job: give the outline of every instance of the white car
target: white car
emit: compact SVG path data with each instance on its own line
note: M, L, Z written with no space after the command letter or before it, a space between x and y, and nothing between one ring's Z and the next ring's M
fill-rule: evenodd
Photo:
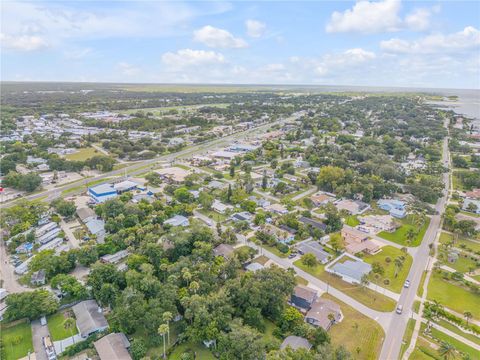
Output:
M398 305L396 309L396 313L398 314L402 314L403 310L403 305Z
M404 288L409 288L410 284L410 281L408 280L406 280L404 284Z

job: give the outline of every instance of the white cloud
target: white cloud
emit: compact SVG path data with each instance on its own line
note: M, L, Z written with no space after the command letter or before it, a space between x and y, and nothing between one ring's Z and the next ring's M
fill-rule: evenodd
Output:
M123 75L129 76L133 76L136 75L140 73L140 68L126 62L119 62L117 65L117 67Z
M35 35L8 35L2 33L0 36L0 43L3 48L8 49L19 51L33 51L43 49L49 47L48 43L43 37Z
M431 9L421 8L416 9L405 17L405 25L410 29L416 31L422 31L427 30L430 26L430 20L432 13Z
M66 59L73 60L78 60L84 58L92 53L93 50L90 48L83 48L79 49L76 49L72 50L64 51L64 56Z
M209 47L216 48L244 48L248 46L247 42L243 39L234 37L231 33L226 30L213 27L213 26L208 25L194 31L194 40L202 43Z
M250 37L257 38L258 38L264 35L266 28L266 24L262 22L255 20L250 19L245 22L245 24L247 29L247 33Z
M175 68L179 69L187 67L198 66L206 66L217 65L225 63L225 59L223 55L219 53L212 51L199 50L185 49L181 49L174 53L172 52L168 52L162 55L162 62L171 68Z
M373 2L362 0L354 5L352 9L348 9L343 12L333 12L329 22L326 27L326 31L331 33L338 32L350 32L373 33L387 31L392 31L397 30L401 21L398 15L401 5L399 0L386 0L378 2Z
M445 34L434 34L426 36L417 40L410 41L397 38L393 38L380 43L381 48L387 52L396 53L422 53L424 54L433 53L456 52L462 50L467 50L477 48L480 46L480 31L472 26L468 26L461 31L456 33L444 35Z

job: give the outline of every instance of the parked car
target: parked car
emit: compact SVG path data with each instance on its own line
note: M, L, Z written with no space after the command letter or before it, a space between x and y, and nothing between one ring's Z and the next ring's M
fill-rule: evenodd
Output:
M288 258L291 259L295 258L297 254L295 253L290 253L292 254L288 255Z
M410 281L408 280L406 280L404 284L404 288L409 288L410 284Z
M398 314L402 314L403 310L403 305L398 305L396 309L396 313Z

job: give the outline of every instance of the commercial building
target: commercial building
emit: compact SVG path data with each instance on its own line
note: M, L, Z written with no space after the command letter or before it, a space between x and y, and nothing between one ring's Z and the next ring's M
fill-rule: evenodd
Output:
M88 188L88 192L91 197L98 203L101 203L113 198L114 198L118 195L117 192L113 186L109 184L101 184L96 186Z

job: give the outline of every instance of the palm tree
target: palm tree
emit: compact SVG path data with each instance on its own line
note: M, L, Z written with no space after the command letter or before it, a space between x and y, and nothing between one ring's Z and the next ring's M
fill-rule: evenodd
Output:
M361 278L361 284L363 288L366 288L367 287L369 283L368 274L364 274Z
M73 343L75 343L74 337L72 331L72 330L75 326L75 321L73 318L69 317L63 322L63 326L65 330L69 330L72 338Z
M471 319L473 317L471 312L467 311L465 311L464 314L463 314L467 322L467 327L469 324L469 319Z
M173 318L173 316L171 312L165 311L162 316L163 321L165 321L168 327L167 342L169 346L170 344L170 340L169 327L169 323Z
M188 286L192 277L192 275L188 270L187 268L183 268L182 271L182 277L187 283Z
M410 245L412 241L413 241L416 236L417 233L416 232L413 228L409 228L407 232L406 233L407 244L409 244Z
M395 275L394 273L395 279L398 275L398 271L399 273L403 267L403 262L402 257L398 257L394 259L395 271Z
M440 354L445 360L454 359L455 357L456 350L454 346L447 342L442 342L441 347L440 345L439 352Z
M195 295L198 290L200 286L198 282L194 281L192 281L189 286L190 291L192 291Z
M165 336L168 332L169 331L168 326L167 324L163 324L159 326L158 330L158 334L162 336L163 338L163 357L165 360L166 356L166 349Z
M331 324L333 324L335 321L335 317L333 313L329 313L328 316L328 318Z

